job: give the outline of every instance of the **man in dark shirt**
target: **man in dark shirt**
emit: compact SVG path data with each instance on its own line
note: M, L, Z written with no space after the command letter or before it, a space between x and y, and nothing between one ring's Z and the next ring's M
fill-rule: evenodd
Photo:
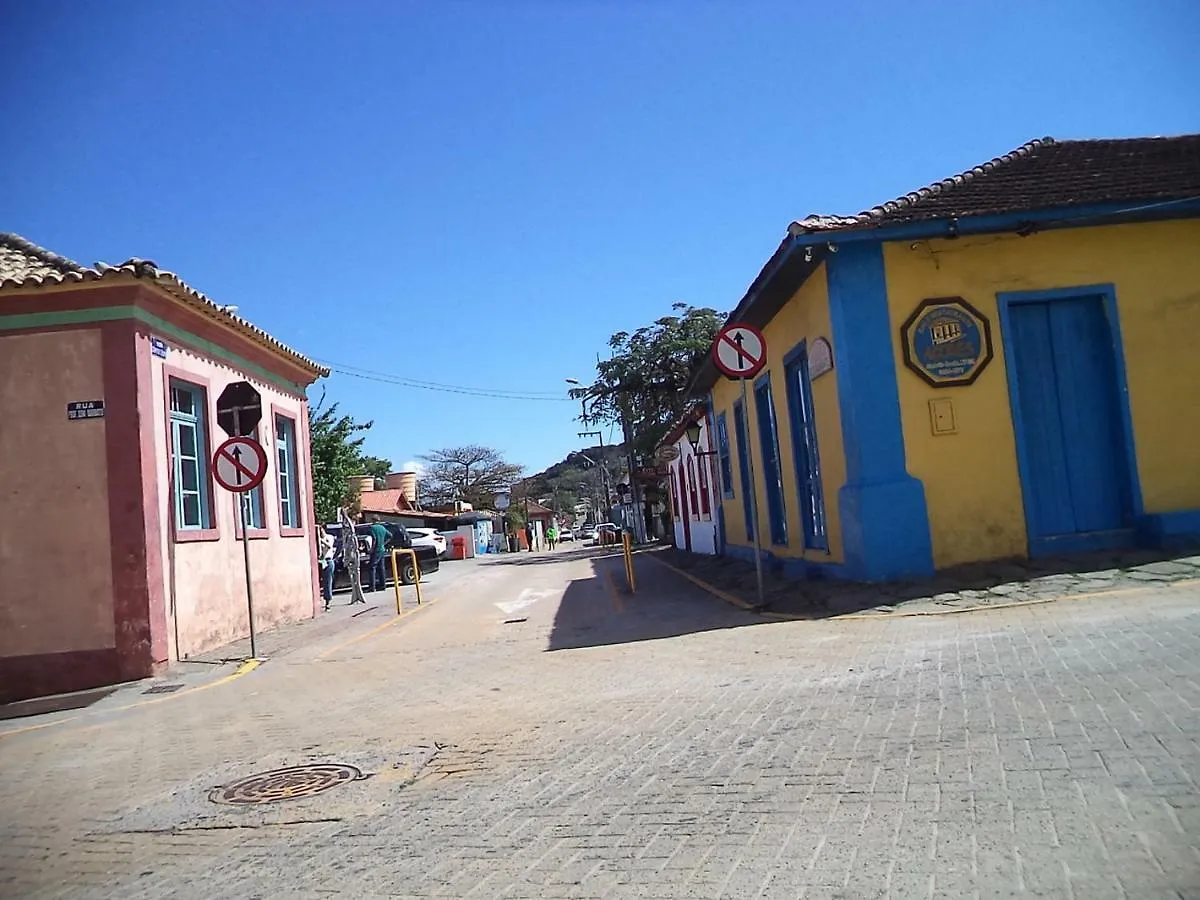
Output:
M370 569L371 591L381 590L386 587L386 576L385 563L388 552L389 533L376 516L371 518L370 533L372 537L372 546L370 562Z

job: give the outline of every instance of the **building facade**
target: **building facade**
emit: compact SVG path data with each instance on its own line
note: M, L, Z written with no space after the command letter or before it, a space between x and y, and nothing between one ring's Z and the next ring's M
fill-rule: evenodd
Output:
M767 344L766 368L749 384L745 404L738 383L720 377L710 361L700 366L692 389L708 401L715 428L729 438L720 486L729 553L752 558L756 530L767 561L796 576L880 580L924 576L953 565L1001 558L1058 555L1099 549L1187 542L1200 536L1200 469L1195 464L1200 414L1200 242L1200 135L1174 138L1080 141L1038 140L964 173L853 217L811 217L796 223L729 319L761 327ZM751 467L758 498L758 517L751 516Z
M0 399L2 480L0 494L0 701L144 678L171 661L202 652L249 634L238 500L213 482L211 456L225 436L216 425L216 400L226 385L246 379L263 397L257 436L269 459L267 480L250 494L250 553L257 629L314 615L318 601L306 387L326 371L146 261L86 268L11 235L0 235Z
M717 451L718 441L714 439L713 421L703 406L691 410L668 432L658 450L658 457L665 462L668 473L666 477L675 547L686 551L715 556L722 551L720 479L719 468L729 464L729 454ZM698 440L693 444L688 435L688 428L694 426L699 428Z

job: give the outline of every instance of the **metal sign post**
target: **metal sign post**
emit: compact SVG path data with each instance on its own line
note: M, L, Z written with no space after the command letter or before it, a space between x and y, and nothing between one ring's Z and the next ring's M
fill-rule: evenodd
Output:
M219 446L213 457L213 477L223 488L239 495L239 506L242 529L243 552L247 597L251 658L257 658L253 595L249 551L249 492L260 485L265 477L267 469L267 457L261 446L252 437L231 437Z
M743 435L750 486L751 513L756 572L758 605L764 605L764 590L756 479L749 423L749 404L746 383L763 369L766 359L766 344L762 333L753 326L735 323L724 326L714 341L712 352L715 365L720 372L729 378L741 381L741 398L743 413Z

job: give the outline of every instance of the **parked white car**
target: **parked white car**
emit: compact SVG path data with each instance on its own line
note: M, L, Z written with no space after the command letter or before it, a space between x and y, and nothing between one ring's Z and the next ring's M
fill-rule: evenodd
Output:
M413 547L432 547L436 549L439 557L444 557L448 547L446 537L432 528L410 527L407 530L412 539Z

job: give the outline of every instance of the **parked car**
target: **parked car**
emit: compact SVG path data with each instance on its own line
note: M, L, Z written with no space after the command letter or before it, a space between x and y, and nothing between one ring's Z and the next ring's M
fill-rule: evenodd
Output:
M586 524L580 528L578 539L582 541L594 540L596 533L596 527L591 524Z
M620 543L620 531L614 523L603 523L597 526L593 542L597 546L602 545Z
M421 527L407 527L406 529L412 540L413 548L426 547L433 547L437 550L439 558L445 558L448 546L446 537L434 529Z
M422 578L440 568L439 554L433 546L415 546L405 527L395 523L381 522L391 537L386 550L397 549L416 549ZM370 585L369 570L372 538L369 523L354 526L359 546L361 575L364 585ZM334 536L338 549L335 559L334 590L348 589L350 583L341 552L341 524L332 523L325 526L327 532ZM412 584L415 580L412 558L403 555L397 560L401 584ZM387 580L391 582L390 560L385 569Z
M569 528L564 528L559 533L559 542L574 542L576 538L574 531Z

